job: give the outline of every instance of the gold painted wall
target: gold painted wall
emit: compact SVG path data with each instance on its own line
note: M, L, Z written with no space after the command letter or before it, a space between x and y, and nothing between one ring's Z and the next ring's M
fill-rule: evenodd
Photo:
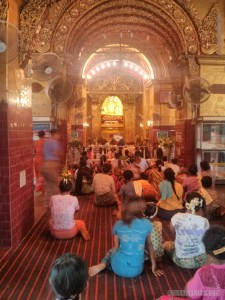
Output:
M194 0L191 2L193 2L196 9L198 15L201 20L205 18L212 6L215 5L218 9L220 16L220 20L221 22L220 27L220 31L218 32L219 36L219 42L221 45L221 53L218 54L225 54L225 1L223 0L213 1L215 0Z
M209 81L210 85L215 84L221 84L225 85L225 56L219 58L217 57L199 58L199 61L201 65L200 71L201 73L201 77L205 78ZM211 94L209 99L205 102L201 104L200 109L200 116L225 116L225 94Z
M52 114L51 104L50 100L46 95L47 84L45 83L40 83L44 86L43 90L38 93L33 93L32 98L32 115L36 117L45 116L51 116Z

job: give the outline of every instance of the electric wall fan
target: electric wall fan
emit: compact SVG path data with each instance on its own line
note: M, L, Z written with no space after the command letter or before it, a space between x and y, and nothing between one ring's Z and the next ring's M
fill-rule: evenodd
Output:
M191 103L193 105L198 106L206 101L207 101L211 94L211 90L209 82L206 79L202 78L195 78L189 80L184 84L183 91L183 95L184 99Z
M168 108L173 109L181 109L183 105L183 100L181 96L182 95L177 95L174 90L173 92L172 90L171 95L168 100Z
M57 76L61 71L62 64L60 59L59 56L54 53L49 52L49 53L40 54L37 58L37 60L33 59L33 64L32 66L34 77L41 81L46 81L51 79Z
M18 52L19 30L12 24L8 22L1 20L0 21L0 64L6 64L8 63L17 57L18 53Z
M60 77L53 80L50 84L48 90L48 95L52 102L58 104L59 104L65 101L71 97L73 92L73 87L71 82L68 78L64 77Z

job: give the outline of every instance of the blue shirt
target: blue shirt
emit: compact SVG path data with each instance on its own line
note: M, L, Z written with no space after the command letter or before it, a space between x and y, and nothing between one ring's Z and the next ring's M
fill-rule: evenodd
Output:
M60 160L60 158L56 153L61 150L61 145L59 141L57 140L48 140L44 143L43 148L43 160Z
M138 276L142 273L144 265L144 252L147 235L152 232L153 228L152 224L146 219L135 219L128 225L123 223L121 220L116 223L113 228L113 234L118 236L119 240L119 248L113 255L111 261L111 265L113 270L117 275L125 277L134 277Z
M120 195L124 198L128 197L129 196L134 196L136 195L134 187L133 181L128 181L130 182L127 182L123 185L122 185L120 189L119 194Z

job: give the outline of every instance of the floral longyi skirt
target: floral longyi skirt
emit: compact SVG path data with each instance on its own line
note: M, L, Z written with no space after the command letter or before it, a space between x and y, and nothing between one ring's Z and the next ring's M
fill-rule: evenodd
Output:
M115 203L115 198L113 193L109 192L110 193L106 193L101 195L95 195L94 205L95 204L97 206L111 206L115 204L116 202Z
M166 253L170 256L175 264L182 268L192 269L196 269L199 268L206 263L206 254L202 254L197 256L185 258L180 258L176 256L176 253L174 243L173 241L167 241L163 243L163 247L165 252Z

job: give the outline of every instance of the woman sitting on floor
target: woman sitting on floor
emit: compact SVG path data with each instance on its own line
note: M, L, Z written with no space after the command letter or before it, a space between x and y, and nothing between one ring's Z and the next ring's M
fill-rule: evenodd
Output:
M87 167L87 161L85 158L81 158L79 167L75 174L75 187L74 194L76 195L80 195L89 194L93 192L91 185L92 185L93 175L94 172L92 168Z
M122 219L116 222L113 228L114 242L114 248L108 251L106 255L103 259L100 264L90 267L89 272L90 276L94 276L105 269L109 269L119 276L128 277L137 277L142 273L144 266L144 249L146 244L152 265L152 272L156 275L160 275L164 272L160 270L156 270L156 263L153 249L151 241L151 234L153 227L151 223L144 218L143 211L146 202L141 198L137 197L132 197L125 200L122 205Z
M206 261L206 257L205 250L204 246L202 242L202 238L205 232L209 227L209 223L207 219L203 216L203 212L205 208L205 201L199 193L193 192L186 195L186 201L185 205L187 209L187 213L178 213L173 216L171 220L171 229L176 235L175 239L175 243L170 241L165 242L163 246L165 251L171 256L175 264L183 268L193 269L201 267Z
M153 167L146 170L145 173L149 174L148 175L148 179L149 181L153 186L156 190L157 191L159 192L159 186L161 182L165 179L162 170L161 171L162 162L161 160L157 160L153 166Z
M75 236L80 232L82 236L85 240L89 240L90 236L88 232L85 224L83 220L75 220L74 215L76 210L79 210L79 206L78 199L74 196L70 195L72 187L72 182L66 179L62 179L59 184L59 187L61 194L52 196L50 200L50 208L51 214L49 224L50 231L52 236L59 239L69 239Z
M171 168L167 168L164 172L165 180L163 180L160 184L160 192L161 196L159 201L157 203L158 208L159 206L159 210L157 215L160 219L169 220L173 217L172 216L178 212L184 212L185 210L183 207L182 200L183 190L182 185L175 181L175 174L173 170Z
M188 177L184 179L182 186L183 186L183 200L185 201L186 194L189 193L197 191L195 192L197 192L201 186L201 181L200 183L201 178L199 177L198 176L198 169L196 164L191 164L188 169L189 175Z
M207 299L220 300L225 299L225 228L217 225L213 225L206 231L203 238L203 242L207 255L207 264L203 266L197 271L192 279L188 282L186 287L189 298L187 299ZM197 295L193 292L198 291Z
M137 181L141 184L142 188L142 194L141 196L145 198L146 197L151 197L156 199L157 201L159 198L159 194L154 187L148 180L148 174L144 173L141 173L141 179Z
M101 155L100 160L96 165L95 170L96 173L103 173L103 165L106 163L107 159L106 155L102 154L104 155Z
M102 168L103 173L99 173L94 176L92 184L92 188L95 194L95 198L94 203L97 206L111 206L117 203L119 206L120 202L116 193L115 185L113 177L111 175L111 171L112 167L110 163L105 163Z

